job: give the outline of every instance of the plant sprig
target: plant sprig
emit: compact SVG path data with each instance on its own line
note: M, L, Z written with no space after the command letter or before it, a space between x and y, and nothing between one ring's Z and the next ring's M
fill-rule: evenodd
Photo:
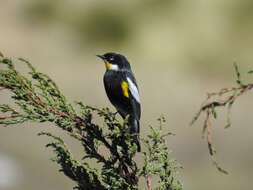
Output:
M253 83L251 83L245 84L241 77L241 73L239 70L238 65L234 62L234 66L236 77L236 82L237 86L229 88L223 88L217 92L207 93L207 97L200 107L199 111L196 114L190 124L191 125L192 125L198 120L201 115L205 115L205 117L202 130L202 134L203 138L207 138L206 139L208 146L209 153L211 156L213 164L214 164L219 171L225 174L229 173L221 167L219 165L215 158L215 156L216 152L214 148L214 144L212 138L212 132L213 128L212 121L213 120L217 119L217 110L218 108L222 108L226 109L227 113L227 117L225 126L223 127L227 128L231 126L231 120L230 118L232 106L233 106L237 99L246 93L250 91L253 87ZM253 73L253 72L249 71L248 73Z

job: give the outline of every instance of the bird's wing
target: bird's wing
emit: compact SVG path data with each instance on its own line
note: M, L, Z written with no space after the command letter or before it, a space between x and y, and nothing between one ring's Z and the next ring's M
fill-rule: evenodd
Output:
M127 81L128 85L128 89L130 93L130 102L132 109L133 113L138 120L140 119L141 114L140 97L138 88L135 77L134 76L132 73L128 72L125 77L126 77L125 80Z
M133 75L128 75L126 78L127 84L128 82L129 97L130 102L132 110L132 113L129 118L130 126L130 132L134 134L139 134L140 132L140 126L139 122L141 114L141 110L140 99L139 93L136 81ZM139 141L137 136L136 142L139 150L140 150L140 146Z
M130 79L132 78L128 77L127 76L127 81L129 86L129 90L131 93L131 94L135 100L139 103L140 103L140 98L138 88L135 82Z

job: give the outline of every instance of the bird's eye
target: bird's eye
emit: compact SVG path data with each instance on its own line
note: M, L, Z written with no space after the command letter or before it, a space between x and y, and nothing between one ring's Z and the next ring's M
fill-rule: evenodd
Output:
M108 60L113 61L115 59L112 57Z

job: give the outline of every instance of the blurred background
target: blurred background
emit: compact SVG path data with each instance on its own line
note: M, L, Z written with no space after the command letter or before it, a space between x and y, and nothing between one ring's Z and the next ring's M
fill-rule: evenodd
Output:
M225 124L224 114L220 112L218 120L215 124L214 139L218 153L218 160L224 168L228 170L230 174L226 176L218 172L211 163L205 141L201 139L201 122L190 128L189 123L208 91L215 91L223 87L230 87L235 84L235 77L233 67L233 62L237 62L243 74L243 78L247 81L253 80L246 72L253 68L253 0L173 0L119 1L107 0L101 1L83 0L0 0L0 52L9 57L23 57L31 61L38 70L48 74L53 78L71 102L78 100L93 106L103 107L108 106L112 108L105 94L102 81L104 70L104 64L94 55L112 51L122 53L128 57L138 80L142 103L142 137L147 133L148 125L153 125L157 123L156 119L162 114L168 119L166 131L170 130L178 135L168 140L168 147L173 150L172 154L184 167L180 174L185 190L225 190L252 189L253 169L253 139L252 116L253 98L251 94L245 95L237 101L232 110L232 128L226 129L222 128ZM54 154L43 146L49 141L44 137L37 137L37 133L43 130L48 130L54 133L63 135L61 131L46 124L25 124L19 127L0 128L0 190L67 190L72 188L73 183L62 174L58 172L58 166L49 160ZM64 136L77 159L81 157L80 147L70 139ZM0 95L0 103L9 102L8 95ZM144 181L141 181L140 189L145 189Z

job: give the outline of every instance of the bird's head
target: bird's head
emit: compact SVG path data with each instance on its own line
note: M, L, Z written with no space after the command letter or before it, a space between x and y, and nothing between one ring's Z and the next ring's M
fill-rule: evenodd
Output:
M103 55L97 55L97 57L101 58L105 63L105 65L107 70L114 70L116 71L126 69L131 69L130 66L129 62L128 61L125 56L121 55L122 54L112 53L106 53Z

